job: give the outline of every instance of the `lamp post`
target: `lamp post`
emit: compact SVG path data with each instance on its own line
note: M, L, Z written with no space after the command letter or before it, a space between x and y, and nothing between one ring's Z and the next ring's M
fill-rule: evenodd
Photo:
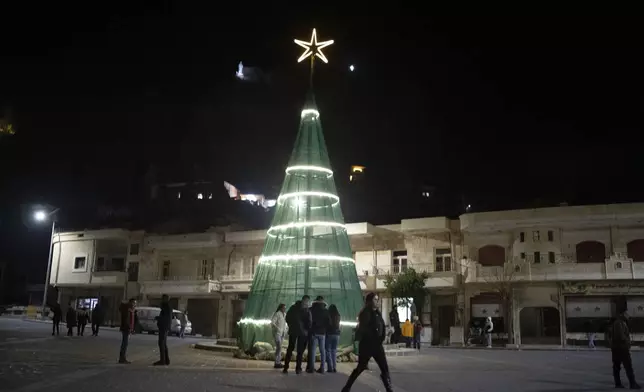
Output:
M51 217L52 222L50 240L48 260L46 276L45 281L43 299L41 309L41 318L45 318L45 309L47 305L47 299L49 283L50 276L52 263L53 245L53 237L55 232L56 222L54 215L59 209L55 209L49 212L42 210L38 210L34 212L34 220L38 222L43 222L47 221Z

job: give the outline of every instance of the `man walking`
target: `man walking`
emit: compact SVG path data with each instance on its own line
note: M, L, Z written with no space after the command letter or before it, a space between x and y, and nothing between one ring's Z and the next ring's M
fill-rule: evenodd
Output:
M120 330L122 335L122 339L119 360L119 364L130 364L131 362L127 360L127 350L129 341L129 337L134 331L136 322L136 300L132 298L126 303L122 303L120 307Z
M169 304L169 299L168 295L164 294L162 296L162 301L160 307L161 311L158 317L157 315L158 337L158 343L160 358L160 360L154 363L155 366L164 365L169 365L170 363L167 342L167 337L171 327L172 313L172 309Z
M283 339L286 334L288 327L287 328L285 313L286 315L286 305L281 303L278 307L271 320L272 331L275 343L275 357L274 368L282 368L281 361L281 351L282 343Z
M642 389L635 380L630 353L630 347L631 343L630 336L630 332L627 321L628 316L625 310L623 310L609 328L608 339L610 345L612 357L614 384L615 382L615 388L625 388L622 384L620 374L622 364L629 381L630 389Z

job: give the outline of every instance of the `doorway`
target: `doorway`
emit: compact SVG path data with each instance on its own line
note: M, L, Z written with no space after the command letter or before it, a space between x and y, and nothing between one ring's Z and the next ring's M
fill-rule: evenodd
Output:
M553 307L526 307L521 310L520 315L520 328L521 344L560 344L561 335L560 334L560 322L559 311Z
M438 307L438 311L439 315L438 322L438 337L440 345L448 345L450 340L450 328L454 326L455 316L455 306L451 305L443 305Z

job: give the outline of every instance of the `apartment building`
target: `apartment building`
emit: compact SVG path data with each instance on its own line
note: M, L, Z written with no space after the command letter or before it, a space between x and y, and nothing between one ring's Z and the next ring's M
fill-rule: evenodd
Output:
M57 233L52 237L52 265L49 283L57 289L57 299L65 311L68 306L93 308L100 299L105 310L106 323L113 324L118 321L118 306L124 298L138 295L139 291L138 281L132 273L140 258L141 244L144 232L134 232L118 229Z
M433 344L463 344L469 323L490 316L495 320L496 338L503 341L511 329L514 344L573 344L585 339L585 330L590 326L599 331L615 312L616 301L626 298L636 338L644 341L644 203L550 208L463 214L456 220L440 217L401 220L399 224L377 226L366 222L346 224L362 290L381 292L383 314L388 315L393 301L386 296L385 279L388 274L397 274L408 268L430 272L426 282L430 295L423 311L423 323L432 327ZM170 295L173 307L188 311L196 333L228 337L236 336L237 321L241 319L267 230L240 231L218 228L205 233L170 235L108 230L55 234L51 283L58 288L61 302L106 296L111 304L136 295L142 304L156 304L163 293Z
M574 344L586 339L584 332L589 328L600 333L612 315L616 315L616 303L625 300L632 319L631 326L637 340L644 339L644 204L616 204L607 205L547 208L465 214L460 217L460 229L463 236L465 266L463 270L466 314L471 319L493 316L500 333L506 332L504 327L512 325L514 344Z

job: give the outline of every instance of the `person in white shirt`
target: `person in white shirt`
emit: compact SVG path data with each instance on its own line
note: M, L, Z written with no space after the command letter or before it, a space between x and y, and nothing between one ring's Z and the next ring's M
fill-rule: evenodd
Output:
M492 333L494 328L493 323L491 317L487 317L485 322L484 329L486 335L487 341L487 348L491 348L492 346Z
M288 331L288 327L285 320L286 306L285 304L280 304L277 309L272 318L271 321L272 330L275 342L275 363L274 368L282 368L281 361L281 348L282 342L284 338Z

